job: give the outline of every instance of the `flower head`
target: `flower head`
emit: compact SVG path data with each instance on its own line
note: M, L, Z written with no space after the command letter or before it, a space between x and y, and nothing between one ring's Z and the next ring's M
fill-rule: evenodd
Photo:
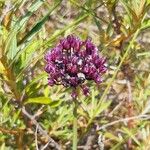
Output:
M77 36L70 35L65 38L61 40L60 41L58 45L50 51L46 53L45 57L46 63L45 70L49 75L48 82L50 86L52 86L56 84L60 84L66 87L71 87L75 89L79 86L81 87L84 95L87 95L89 92L89 87L83 83L87 80L92 80L97 84L101 83L101 75L106 72L106 68L104 64L105 64L106 59L99 55L98 50L98 48L89 39L84 41L80 40ZM73 93L71 97L75 97L77 94Z

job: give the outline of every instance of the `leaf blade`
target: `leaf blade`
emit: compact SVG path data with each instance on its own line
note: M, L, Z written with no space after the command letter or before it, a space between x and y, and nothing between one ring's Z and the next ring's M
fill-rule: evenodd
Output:
M47 97L36 97L32 98L28 98L25 102L24 105L32 103L43 104L49 104L53 101L49 98Z

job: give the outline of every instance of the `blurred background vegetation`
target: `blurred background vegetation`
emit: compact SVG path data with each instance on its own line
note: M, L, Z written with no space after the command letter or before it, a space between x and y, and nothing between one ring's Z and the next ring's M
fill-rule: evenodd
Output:
M80 95L78 110L78 149L85 150L101 150L105 149L118 150L150 150L150 48L150 0L0 0L0 150L6 150L17 149L22 150L27 149L48 149L71 149L72 141L72 127L73 115L71 98L69 89L66 89L61 86L48 87L47 82L47 75L44 71L44 61L43 57L46 51L54 46L61 38L70 34L74 34L83 39L90 37L94 43L98 46L99 50L107 59L108 72L103 76L103 82L98 87L95 83L90 85L91 92L89 97Z

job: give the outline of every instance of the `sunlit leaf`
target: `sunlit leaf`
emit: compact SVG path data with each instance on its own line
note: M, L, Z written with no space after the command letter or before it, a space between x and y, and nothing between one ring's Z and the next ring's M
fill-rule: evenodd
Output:
M37 97L33 98L28 98L25 102L24 104L34 103L43 104L49 104L53 101L49 98L47 97Z
M149 28L150 28L150 19L148 18L149 19L145 19L142 24L141 27L142 30Z
M19 43L20 44L30 37L34 34L38 32L42 27L44 23L48 20L50 14L58 7L61 2L60 0L57 2L56 3L48 12L42 19L37 22L34 26L25 36Z
M105 137L113 140L119 142L122 140L118 139L120 138L116 136L109 132L106 132Z
M62 100L54 100L56 101L52 101L49 105L53 108L57 107L61 104Z
M18 51L17 46L17 41L16 36L17 32L15 31L11 34L10 34L7 40L6 49L5 47L5 52L7 52L8 59L11 59L12 60Z

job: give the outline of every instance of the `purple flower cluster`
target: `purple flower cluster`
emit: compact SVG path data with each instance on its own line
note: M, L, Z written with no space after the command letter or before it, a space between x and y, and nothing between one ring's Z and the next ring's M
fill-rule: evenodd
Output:
M60 84L66 87L71 87L75 88L79 86L82 88L84 94L87 95L89 92L89 87L84 84L85 80L94 80L97 84L101 83L101 75L106 72L105 62L105 58L104 58L98 54L98 50L96 46L89 39L82 42L79 38L72 35L70 35L65 38L61 40L60 41L58 45L50 51L46 53L45 57L46 63L45 70L49 75L48 82L50 86L52 86L56 84ZM71 96L75 97L75 94Z

